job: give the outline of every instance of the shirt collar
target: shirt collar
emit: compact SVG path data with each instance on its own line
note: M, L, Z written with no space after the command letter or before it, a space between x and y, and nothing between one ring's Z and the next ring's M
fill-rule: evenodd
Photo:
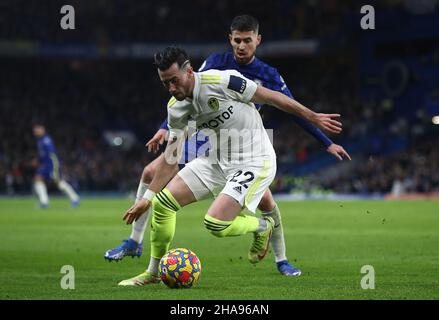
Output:
M198 103L198 99L200 88L200 76L198 72L194 72L194 80L195 82L192 97L193 95L193 99L187 99L191 102L194 103Z

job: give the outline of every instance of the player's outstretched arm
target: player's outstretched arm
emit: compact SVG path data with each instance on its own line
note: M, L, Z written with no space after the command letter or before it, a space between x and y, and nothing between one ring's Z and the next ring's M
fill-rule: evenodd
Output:
M184 141L184 137L168 141L165 151L165 157L161 158L157 166L157 171L161 174L155 174L149 188L145 193L142 199L135 204L126 211L123 219L127 224L131 224L139 218L149 208L156 193L159 193L175 175L175 165L180 157Z
M342 130L342 125L340 122L333 119L341 116L338 114L331 114L317 113L304 106L298 102L279 92L268 89L261 86L258 86L254 95L251 101L256 103L272 105L286 112L295 114L308 121L317 127L325 131L339 134Z

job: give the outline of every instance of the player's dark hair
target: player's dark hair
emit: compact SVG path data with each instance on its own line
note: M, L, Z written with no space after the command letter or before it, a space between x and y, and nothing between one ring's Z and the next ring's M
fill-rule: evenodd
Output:
M164 71L168 69L176 62L180 69L185 63L186 65L189 61L189 57L185 50L181 48L177 47L167 47L161 51L154 53L154 64L159 70Z
M254 31L257 35L259 31L259 24L258 20L254 17L250 15L244 14L245 15L240 15L235 17L232 22L230 27L230 31L232 32L236 30L237 31L245 32L248 31Z
M38 120L34 120L33 122L32 120L32 127L40 126L45 128L45 125L43 121Z

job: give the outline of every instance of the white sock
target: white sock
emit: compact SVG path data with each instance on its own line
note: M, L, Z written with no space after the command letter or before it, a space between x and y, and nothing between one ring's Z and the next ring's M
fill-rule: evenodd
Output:
M147 211L138 218L138 220L133 222L132 227L132 231L130 237L130 238L138 243L142 243L143 241L145 231L152 208L152 206L150 206Z
M275 258L276 262L287 260L286 253L286 249L284 236L282 224L281 215L277 204L272 211L266 212L262 212L262 216L268 216L272 217L275 221L275 227L272 235L271 244Z
M150 260L149 265L147 269L147 271L156 275L158 272L159 267L160 259L154 258L155 257L150 257Z
M140 181L136 195L136 202L142 199L142 198L146 191L149 187L149 184L144 183L141 181Z
M59 190L63 191L70 199L71 201L75 201L79 200L79 196L78 195L73 189L70 184L65 181L66 180L61 180L58 185Z
M37 195L39 199L41 205L48 205L49 200L48 198L47 189L45 183L41 181L36 181L34 184L34 188Z
M132 231L130 237L130 238L138 243L142 242L144 237L144 233L147 225L148 219L150 215L151 210L151 206L142 216L140 216L138 220L133 222L132 227ZM143 196L147 189L148 189L149 185L144 183L141 181L139 184L136 196L136 202L137 202L142 199Z

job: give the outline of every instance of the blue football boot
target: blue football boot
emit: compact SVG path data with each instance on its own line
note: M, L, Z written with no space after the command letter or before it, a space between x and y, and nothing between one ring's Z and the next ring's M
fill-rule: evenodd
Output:
M142 243L138 243L131 239L127 239L129 240L123 240L121 245L113 249L106 251L104 258L110 261L110 263L113 259L114 261L118 261L122 260L125 256L131 256L133 259L135 256L139 257L141 256L143 249Z
M283 275L297 277L301 275L301 270L297 268L296 268L287 261L289 260L284 260L276 263L278 271Z
M76 199L78 200L71 201L71 206L72 208L76 208L78 207L80 203L80 199Z

